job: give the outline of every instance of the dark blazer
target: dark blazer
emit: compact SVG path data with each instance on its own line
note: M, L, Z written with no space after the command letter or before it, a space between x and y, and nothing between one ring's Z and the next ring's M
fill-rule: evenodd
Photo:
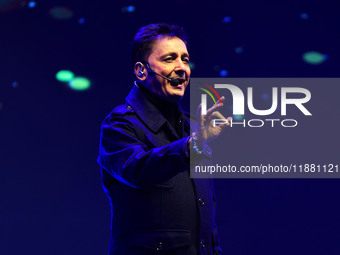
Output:
M126 99L126 103L117 107L107 116L102 125L100 151L98 159L102 172L103 186L112 206L112 231L109 250L109 255L136 255L167 254L175 255L220 254L215 223L215 197L212 183L210 179L190 179L189 157L186 145L190 132L189 116L180 110L178 122L180 132L176 131L157 109L143 94L141 90L135 85ZM210 153L206 151L198 157L207 161Z

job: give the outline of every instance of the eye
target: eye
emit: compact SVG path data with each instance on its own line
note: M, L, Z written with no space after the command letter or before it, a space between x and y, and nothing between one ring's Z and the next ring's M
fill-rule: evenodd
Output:
M171 62L172 61L172 57L168 57L163 60L166 62Z
M183 62L188 63L190 62L188 58L186 58L182 60Z

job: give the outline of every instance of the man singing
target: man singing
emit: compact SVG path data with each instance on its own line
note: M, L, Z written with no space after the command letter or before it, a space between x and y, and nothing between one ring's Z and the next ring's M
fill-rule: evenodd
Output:
M112 229L109 251L109 255L140 255L163 254L175 255L222 254L219 246L215 222L215 197L211 179L190 179L190 150L195 156L195 160L209 160L211 154L206 142L217 137L228 124L224 124L216 127L211 126L211 117L225 119L217 110L223 104L216 104L208 110L206 115L201 115L199 107L197 116L198 130L190 130L189 114L185 113L178 104L184 94L190 79L189 55L186 45L187 40L182 28L173 25L161 24L151 24L140 29L134 38L132 58L136 80L124 104L116 107L103 121L98 161L101 167L104 188L112 207Z

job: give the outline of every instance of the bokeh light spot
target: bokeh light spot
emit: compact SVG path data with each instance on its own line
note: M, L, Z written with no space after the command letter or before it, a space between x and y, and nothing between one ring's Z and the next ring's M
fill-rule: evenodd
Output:
M324 60L329 60L329 55L325 54L323 54Z
M11 2L11 0L0 0L0 7L2 7Z
M21 5L21 1L17 0L0 0L0 13L4 12L8 12L16 8L19 8ZM24 4L26 4L25 2Z
M67 82L71 81L74 77L74 76L73 72L72 72L68 70L59 70L61 71L57 72L56 77L57 80L63 82Z
M79 24L84 24L85 22L85 18L80 18L78 21Z
M49 12L50 16L56 19L63 20L70 19L73 15L73 11L67 7L59 6L60 7L55 7L50 10Z
M243 120L244 116L245 115L233 115L233 121L238 121Z
M303 59L306 63L315 65L323 63L326 59L324 54L318 52L312 51L311 52L307 52L303 54Z
M235 53L237 54L241 54L243 51L243 47L238 47L236 48L235 49Z
M17 88L18 87L18 83L19 82L16 81L12 82L12 86L13 88Z
M196 66L195 63L191 62L190 61L189 66L191 70L195 69Z
M131 13L135 11L136 10L135 6L134 6L130 5L132 6L127 6L122 8L121 11L124 13L129 12L127 13Z
M68 83L71 89L76 90L82 91L84 90L88 90L90 88L91 84L90 80L84 77L76 77Z
M301 19L306 20L310 17L309 16L307 13L301 13L300 16Z
M32 1L31 0L28 4L29 9L30 8L32 8L36 7L36 2Z
M227 16L225 17L224 17L222 21L223 23L227 23L231 22L231 17Z
M221 70L219 73L221 77L225 77L229 75L227 74L229 74L227 70Z
M267 101L267 99L268 101L270 97L269 94L263 94L262 97L262 99Z

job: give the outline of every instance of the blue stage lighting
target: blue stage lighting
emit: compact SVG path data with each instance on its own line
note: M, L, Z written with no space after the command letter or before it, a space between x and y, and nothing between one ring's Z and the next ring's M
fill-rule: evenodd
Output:
M36 2L32 1L31 0L28 4L29 9L30 8L34 8L36 6Z
M262 99L267 101L270 97L269 94L263 94L262 97Z
M235 53L237 54L241 54L243 52L243 48L242 47L239 47L235 48Z
M127 6L122 8L121 10L123 13L127 12L131 13L135 11L136 10L135 6L130 5L132 6Z
M228 71L226 70L221 70L219 74L220 74L221 77L225 77L228 76Z
M307 13L301 13L300 16L301 19L306 20L310 17L309 16Z
M85 19L84 18L80 18L78 21L79 24L84 24L85 23Z
M231 22L231 17L227 16L225 17L224 17L222 22L224 23L228 23Z

